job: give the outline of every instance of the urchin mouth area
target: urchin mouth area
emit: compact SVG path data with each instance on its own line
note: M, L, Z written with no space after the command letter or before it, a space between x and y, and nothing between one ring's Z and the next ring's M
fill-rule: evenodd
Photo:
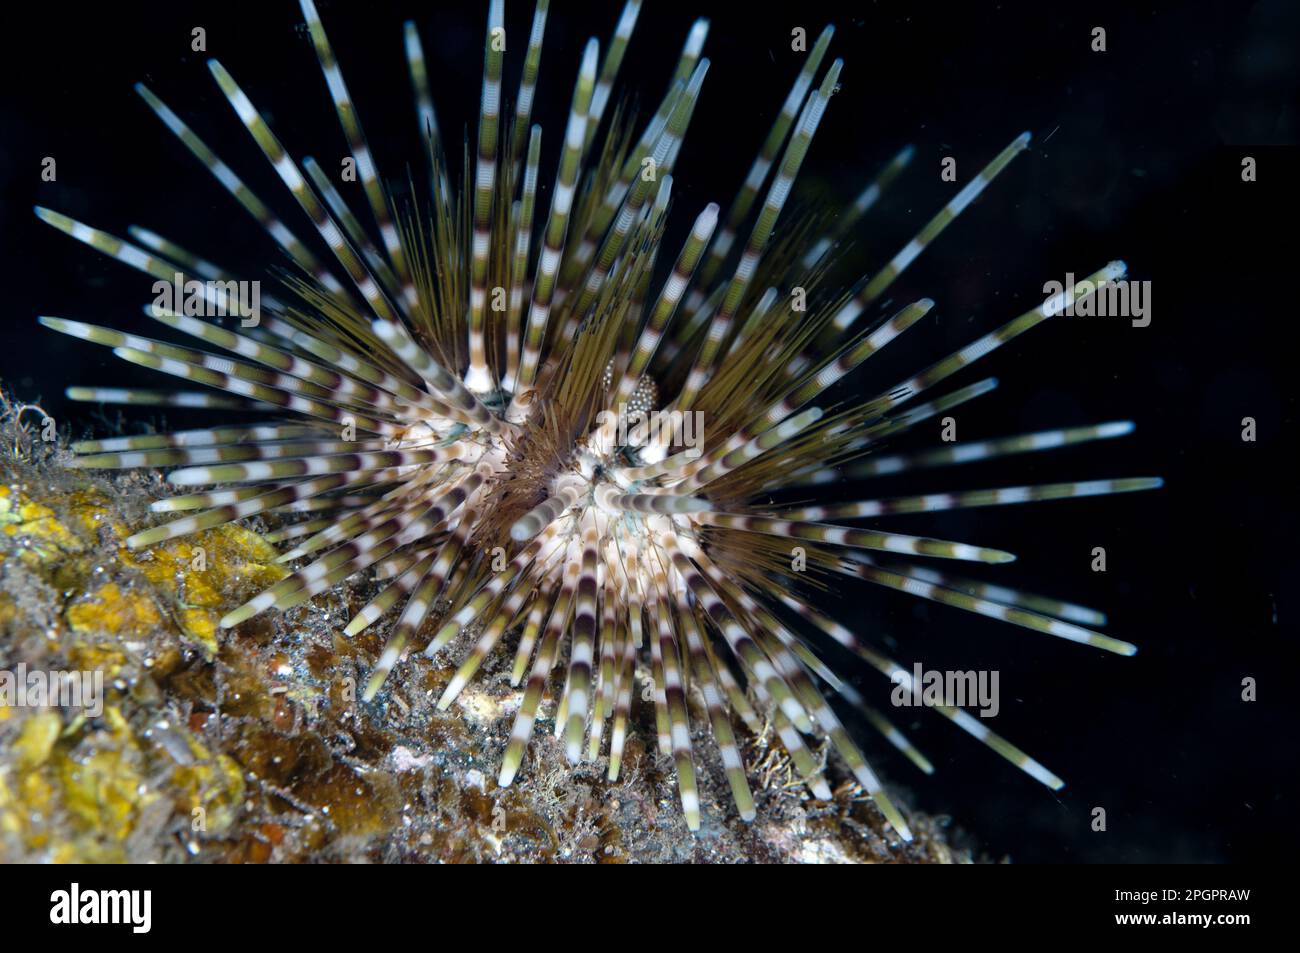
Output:
M589 433L575 440L554 474L537 493L546 500L556 499L573 500L573 507L593 507L603 521L628 516L629 509L612 504L611 500L641 489L656 493L655 481L630 478L626 472L651 462L661 460L674 452L688 449L680 443L680 428L660 430L647 424L656 411L654 405L657 389L649 376L643 376L635 389L632 402L598 415ZM521 472L546 473L548 468L546 459L517 458L511 463ZM529 538L523 534L536 527L531 523L519 523L512 530L512 537L519 541ZM601 391L608 392L609 376L608 371Z

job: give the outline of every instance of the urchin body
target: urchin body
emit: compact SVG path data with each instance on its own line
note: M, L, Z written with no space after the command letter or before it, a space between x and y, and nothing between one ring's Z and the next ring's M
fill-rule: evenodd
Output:
M436 655L463 631L474 641L437 704L448 707L491 654L517 633L512 682L524 692L498 779L508 785L521 766L544 693L557 695L556 729L572 763L608 752L610 778L619 775L639 663L650 667L658 748L673 756L687 824L700 825L688 697L707 718L741 817L755 814L733 719L756 731L769 723L817 798L831 794L806 739L827 737L903 838L910 833L827 698L853 705L918 767L930 765L827 661L845 648L904 685L909 672L814 607L811 593L846 576L1124 655L1134 647L1084 627L1105 621L1094 611L953 575L912 559L1000 564L1014 557L996 548L851 526L881 515L1150 489L1158 480L1108 480L814 505L778 502L826 484L1121 436L1133 429L1125 422L1024 435L910 455L882 455L884 441L992 389L988 380L939 394L940 383L1125 271L1118 261L868 401L834 389L932 311L928 298L882 313L885 290L1029 142L1017 137L885 265L843 290L826 278L842 238L911 159L905 149L829 227L782 220L796 178L841 77L839 60L821 70L833 33L828 27L811 51L730 209L706 205L671 264L663 240L677 158L707 71L704 20L691 29L662 102L640 131L607 106L641 3L628 0L605 55L594 38L583 51L545 219L538 210L541 128L529 124L549 4L538 3L510 117L503 113L504 10L490 3L477 149L458 192L451 188L417 28L406 24L405 46L428 163L428 187L402 207L380 180L332 48L311 0L301 0L304 13L374 221L364 225L316 163L291 157L233 77L215 60L209 67L229 102L314 228L311 241L300 238L150 89L138 87L150 107L295 263L252 327L234 328L155 306L149 315L220 354L53 317L45 325L113 348L122 359L224 392L221 396L76 388L83 398L273 412L273 422L79 444L80 466L174 466L168 482L193 491L157 501L155 511L186 514L130 538L136 548L259 514L303 514L276 535L294 572L223 619L224 626L297 605L365 570L382 582L377 596L346 625L348 636L381 622L389 633L363 697L371 699L413 643ZM137 245L41 208L48 222L151 276L195 275L219 298L222 269L147 230L131 229ZM1060 778L960 709L940 706L938 712L1050 787Z

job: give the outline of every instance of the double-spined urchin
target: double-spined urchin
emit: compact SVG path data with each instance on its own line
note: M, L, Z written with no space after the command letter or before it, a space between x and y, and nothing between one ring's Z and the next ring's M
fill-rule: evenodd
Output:
M741 818L755 813L732 718L757 731L769 722L816 797L831 796L805 737L827 737L902 837L911 835L824 694L865 706L821 658L829 637L904 686L912 674L811 605L815 592L845 575L1124 655L1134 647L1085 627L1105 621L1091 610L942 572L909 557L1001 564L1014 557L994 548L842 525L875 516L1147 489L1156 479L1111 480L812 505L771 503L782 491L1012 454L1127 434L1128 422L1008 437L903 456L877 453L882 442L994 387L991 380L935 394L949 376L1125 272L1118 261L870 400L830 398L833 387L932 310L927 298L882 315L878 308L889 285L1029 142L1020 135L968 184L887 265L840 292L826 278L840 239L911 159L906 148L826 230L812 216L775 228L842 73L839 59L822 71L833 29L817 39L728 213L705 206L680 250L662 248L675 165L707 72L705 20L690 30L663 102L641 128L608 105L641 4L628 0L604 56L594 38L583 51L546 216L538 204L542 127L529 124L549 3L538 0L511 117L503 108L504 12L501 0L489 4L477 156L453 190L415 24L405 24L405 44L429 174L400 202L382 183L314 3L301 3L374 223L361 221L317 164L292 158L230 74L215 59L208 64L227 99L319 234L306 242L150 89L136 87L148 105L278 243L294 265L244 322L212 322L241 287L217 266L142 228L126 241L41 208L45 221L186 294L148 314L220 354L68 320L42 317L45 326L113 348L121 358L225 393L72 388L75 399L271 411L270 423L78 443L81 467L174 467L167 481L193 491L156 501L155 512L187 514L130 537L133 549L259 514L306 514L277 533L297 571L222 619L228 628L268 609L289 609L367 569L381 582L378 595L345 626L348 636L394 615L364 696L372 699L410 644L433 656L463 632L475 641L437 704L445 709L508 635L518 638L511 681L524 691L499 776L508 785L520 767L544 693L558 691L556 726L571 763L601 755L607 723L609 778L620 772L638 662L650 665L659 750L673 757L688 826L701 821L688 725L693 711L708 718ZM1049 787L1062 785L1056 776L958 707L935 710ZM929 764L877 711L867 718L920 767Z

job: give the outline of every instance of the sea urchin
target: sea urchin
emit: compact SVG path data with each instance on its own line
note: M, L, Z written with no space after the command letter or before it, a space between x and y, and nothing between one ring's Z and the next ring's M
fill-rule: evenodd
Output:
M610 109L612 88L642 4L628 0L604 56L593 38L582 54L546 219L537 214L542 127L530 123L549 2L538 0L511 117L503 109L504 9L490 2L476 159L465 159L464 189L452 188L415 24L406 24L405 47L427 159L428 182L392 190L379 177L348 89L312 0L301 4L374 223L362 223L318 164L292 158L231 74L214 59L208 66L236 113L308 217L338 268L327 264L171 108L141 83L140 96L287 254L278 296L262 295L239 323L218 321L242 286L220 268L143 228L124 240L42 208L43 220L159 281L151 318L229 356L48 316L46 327L113 348L122 359L223 393L70 388L74 399L273 412L272 422L82 442L75 447L83 468L175 467L166 480L187 493L155 501L155 512L187 514L129 537L134 549L259 514L308 514L277 532L297 570L222 619L228 628L270 609L287 610L367 569L382 586L345 629L350 636L399 610L363 696L372 699L409 645L425 639L431 656L465 632L474 642L437 704L445 709L507 635L518 634L511 684L525 686L498 780L506 786L517 773L556 664L568 658L555 721L570 763L599 756L608 722L608 777L619 776L638 661L647 641L659 750L673 756L687 825L701 823L688 720L702 702L742 819L755 809L731 719L758 732L768 722L816 797L831 796L806 737L827 738L903 839L909 830L822 692L865 705L822 659L824 633L897 682L912 676L809 603L835 576L848 576L1124 655L1134 647L1083 627L1102 621L1090 610L951 575L897 556L1002 564L1011 554L982 546L839 525L877 516L1146 489L1157 479L1111 480L812 505L771 502L782 491L1119 436L1133 429L1127 422L1017 436L902 456L876 453L882 442L992 388L990 380L918 401L951 375L1125 273L1118 261L871 399L829 403L826 393L932 310L928 298L879 314L890 284L1028 143L1016 137L886 265L843 291L826 279L844 236L912 157L905 149L833 223L809 214L778 220L841 76L840 60L822 70L833 29L818 37L728 213L706 205L672 264L660 260L676 161L708 70L705 20L691 29L664 99L636 137L630 109ZM1061 780L960 708L939 705L937 711L1048 786ZM884 717L867 708L869 720L918 765L929 764Z

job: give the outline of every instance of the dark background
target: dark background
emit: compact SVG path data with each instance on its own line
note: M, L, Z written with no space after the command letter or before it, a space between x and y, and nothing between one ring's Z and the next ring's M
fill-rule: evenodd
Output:
M1021 558L984 576L1108 610L1112 632L1141 646L1136 658L1123 659L874 588L848 593L837 613L907 666L999 669L1003 709L994 727L1068 780L1055 796L935 716L900 721L939 769L927 780L864 729L871 759L915 807L952 816L980 850L1019 861L1235 861L1282 857L1295 845L1297 538L1295 495L1295 214L1297 210L1297 8L1284 0L1210 4L793 4L645 4L619 84L656 104L693 17L711 16L709 78L675 177L678 233L706 201L730 202L800 63L789 42L791 27L839 27L831 52L846 59L841 85L812 148L796 198L846 202L904 142L917 145L915 162L856 233L855 260L868 273L899 249L959 186L939 181L940 158L956 157L960 185L1024 128L1034 132L1031 147L905 274L893 290L900 301L928 294L939 303L929 320L856 386L869 395L1037 303L1043 283L1125 258L1132 278L1152 281L1153 324L1133 329L1125 319L1055 319L954 380L956 386L996 373L1002 387L956 412L961 440L1121 419L1137 421L1135 437L880 483L869 496L1116 476L1164 475L1168 485L1158 493L890 519L883 526L1010 549ZM109 425L93 408L63 399L66 384L165 386L100 349L39 328L42 312L154 333L137 314L152 281L39 224L30 207L39 202L123 236L129 223L153 228L209 258L257 273L276 261L274 246L134 95L130 84L143 78L302 234L311 231L189 47L192 26L208 29L208 51L230 68L293 154L336 164L345 147L296 3L37 5L8 12L0 75L0 274L7 312L0 324L0 382L21 399L36 399L75 433ZM419 151L401 45L401 20L414 15L421 25L443 134L453 143L477 118L485 5L333 1L320 8L382 170L395 179ZM583 41L611 34L619 4L553 2L535 116L545 126L543 182L548 184ZM516 3L508 11L507 92L513 91L532 8ZM855 679L884 707L889 684L870 672ZM934 443L938 424L899 443L902 449ZM1092 547L1107 548L1109 572L1089 571ZM40 182L42 157L58 159L58 182ZM1092 27L1107 28L1107 53L1090 51ZM1241 182L1241 158L1258 160L1258 182ZM1259 701L1240 701L1244 676L1258 679ZM1090 830L1092 807L1107 808L1108 831ZM1244 416L1259 422L1256 443L1239 439Z

